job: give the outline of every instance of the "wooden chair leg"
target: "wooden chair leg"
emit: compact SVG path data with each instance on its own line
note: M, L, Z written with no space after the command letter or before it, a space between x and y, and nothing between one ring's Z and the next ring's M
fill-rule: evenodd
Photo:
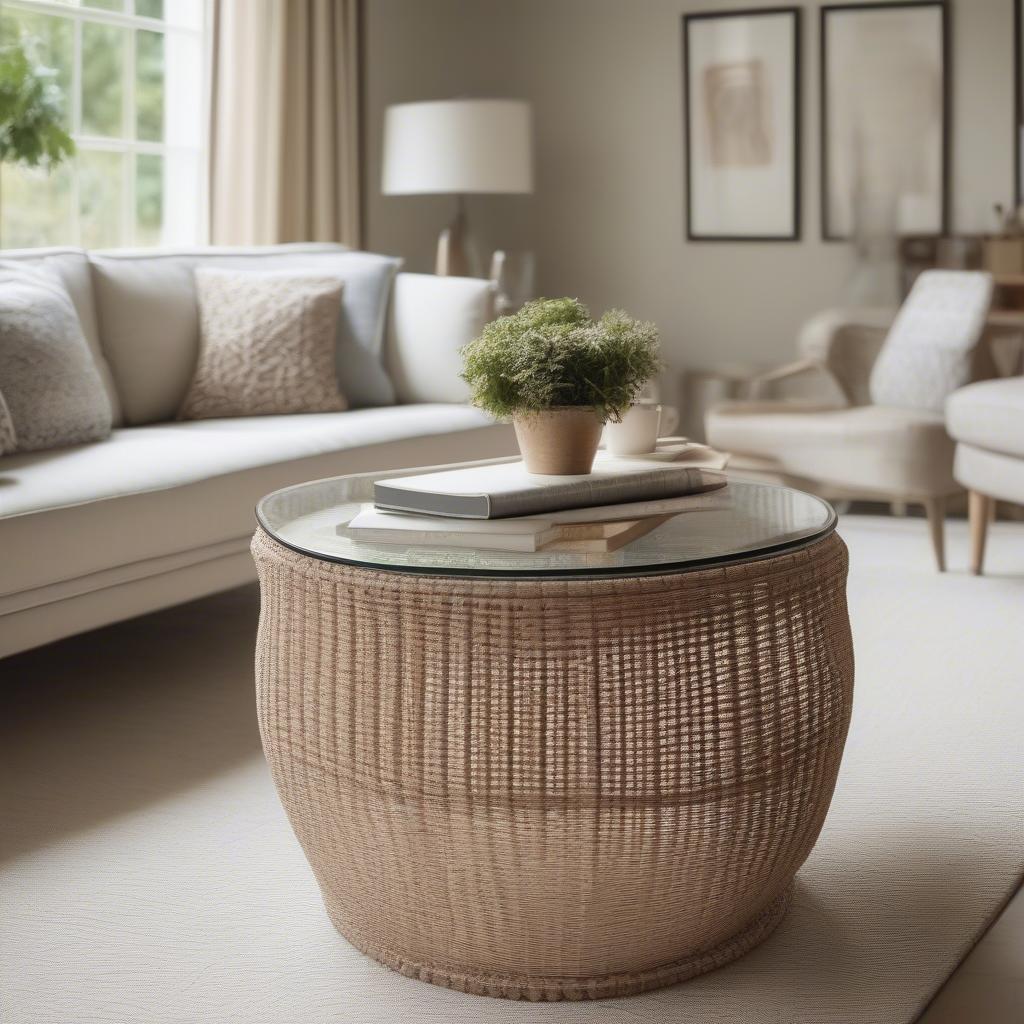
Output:
M976 575L982 575L983 567L987 530L995 504L992 498L972 490L968 492L968 508L971 543L971 572Z
M933 547L939 572L945 572L945 551L944 538L945 498L931 498L923 502L928 522Z

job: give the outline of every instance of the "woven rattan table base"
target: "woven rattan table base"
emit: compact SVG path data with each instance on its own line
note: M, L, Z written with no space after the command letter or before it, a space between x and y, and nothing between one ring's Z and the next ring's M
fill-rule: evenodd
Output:
M802 549L748 563L652 577L547 580L428 577L335 564L300 555L259 533L253 543L263 598L257 653L257 698L263 744L280 797L316 877L333 924L358 948L404 974L472 993L531 999L595 998L630 994L683 980L734 960L767 936L784 914L793 877L816 841L831 799L849 721L854 667L845 598L846 550L835 534Z
M355 948L390 968L406 976L472 994L539 1001L598 999L636 994L680 982L725 965L741 956L767 938L784 917L793 892L790 886L740 932L712 949L685 957L678 961L639 972L632 971L592 978L542 977L455 972L444 965L411 961L356 934L328 908L328 912L335 927Z

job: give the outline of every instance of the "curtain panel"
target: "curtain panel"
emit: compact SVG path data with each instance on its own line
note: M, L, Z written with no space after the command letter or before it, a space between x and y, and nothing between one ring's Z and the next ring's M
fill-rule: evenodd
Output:
M214 13L210 158L210 241L215 244L253 245L292 241L339 241L357 248L360 242L359 105L359 0L215 0Z

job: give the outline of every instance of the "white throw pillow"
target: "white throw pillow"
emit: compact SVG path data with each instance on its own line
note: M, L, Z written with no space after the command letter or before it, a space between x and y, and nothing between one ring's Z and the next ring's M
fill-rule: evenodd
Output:
M992 292L992 276L981 272L932 270L921 273L897 315L871 373L870 393L873 404L942 412L946 397L970 380L972 353L984 329Z
M480 334L485 324L493 318L495 287L493 283L482 279L403 273L396 277L389 317L385 353L387 366L400 402L465 403L470 397L470 388L461 378L462 364L461 349Z
M30 268L7 260L0 262L0 378L4 400L13 429L7 432L4 447L15 437L15 451L43 450L104 439L111 433L112 408L101 377L91 355L74 306L60 279L47 270Z

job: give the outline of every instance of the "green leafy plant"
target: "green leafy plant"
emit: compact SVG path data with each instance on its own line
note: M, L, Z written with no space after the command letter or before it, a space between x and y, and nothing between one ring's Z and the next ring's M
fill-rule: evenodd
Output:
M622 310L610 310L594 321L585 306L573 298L534 300L512 315L501 317L486 325L481 335L462 350L464 365L462 377L471 386L473 403L501 420L562 406L593 407L602 420L618 420L643 387L660 369L657 328L653 324L632 319Z
M63 95L55 80L56 73L33 59L31 55L33 48L30 40L4 41L0 47L0 161L33 168L40 167L49 170L58 165L75 152L74 143L63 127Z

